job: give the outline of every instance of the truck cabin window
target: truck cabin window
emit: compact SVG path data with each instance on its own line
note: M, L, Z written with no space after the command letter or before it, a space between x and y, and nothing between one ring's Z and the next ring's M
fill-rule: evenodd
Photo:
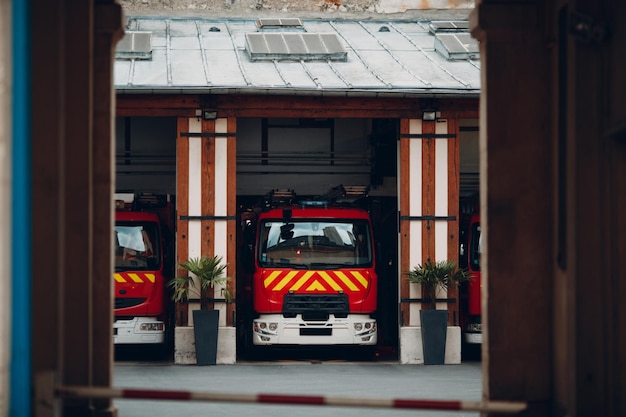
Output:
M260 226L259 245L259 265L267 267L275 266L300 267L311 269L320 268L324 269L350 266L367 267L372 265L372 256L371 237L369 225L366 221L356 220L352 221L306 220L289 219L288 223L284 221L265 221Z
M117 223L114 228L115 262L115 268L116 272L128 270L153 270L159 268L160 261L158 255L159 251L158 226L154 224L146 223L141 226L134 222L130 224Z

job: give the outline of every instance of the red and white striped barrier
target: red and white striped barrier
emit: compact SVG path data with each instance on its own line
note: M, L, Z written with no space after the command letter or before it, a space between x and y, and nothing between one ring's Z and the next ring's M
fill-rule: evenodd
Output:
M410 399L357 398L351 397L321 396L278 394L253 394L237 393L180 391L145 389L92 387L60 386L55 389L56 396L63 397L98 398L102 399L113 398L130 399L194 401L244 403L279 404L318 406L333 406L427 410L447 410L502 413L515 414L525 410L527 405L522 402L494 401L483 402L471 401Z

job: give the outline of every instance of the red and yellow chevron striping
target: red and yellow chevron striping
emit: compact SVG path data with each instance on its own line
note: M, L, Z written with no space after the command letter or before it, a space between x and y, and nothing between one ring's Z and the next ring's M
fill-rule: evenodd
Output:
M343 270L313 271L293 270L289 271L279 270L265 270L263 273L263 284L266 289L272 291L280 291L333 292L342 291L346 293L351 292L360 292L368 289L369 283L369 272L361 270Z
M114 273L114 280L119 283L155 283L156 279L155 274L151 273Z

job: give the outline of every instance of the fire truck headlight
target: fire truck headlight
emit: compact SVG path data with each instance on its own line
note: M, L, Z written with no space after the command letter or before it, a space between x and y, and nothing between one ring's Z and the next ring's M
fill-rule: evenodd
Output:
M160 331L158 332L164 331L164 323L154 322L156 323L141 323L139 327L140 332L141 331Z
M467 326L467 330L473 332L481 332L481 323L469 323Z
M253 328L255 332L268 335L269 334L275 334L278 327L278 323L274 322L255 321L253 327Z
M363 324L361 323L356 323L355 322L354 327L357 332L360 332L363 328Z
M372 326L372 323L368 322L366 323L365 324L365 328L369 330Z

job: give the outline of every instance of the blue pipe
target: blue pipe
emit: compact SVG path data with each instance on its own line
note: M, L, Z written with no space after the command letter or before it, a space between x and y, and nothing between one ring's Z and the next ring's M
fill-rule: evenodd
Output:
M12 102L12 181L11 188L12 196L11 209L12 223L10 240L12 249L10 274L12 291L10 379L9 415L13 417L31 417L31 301L30 297L31 281L31 198L30 151L31 145L30 116L30 38L29 1L15 0L11 3L12 11L12 83L13 87Z

